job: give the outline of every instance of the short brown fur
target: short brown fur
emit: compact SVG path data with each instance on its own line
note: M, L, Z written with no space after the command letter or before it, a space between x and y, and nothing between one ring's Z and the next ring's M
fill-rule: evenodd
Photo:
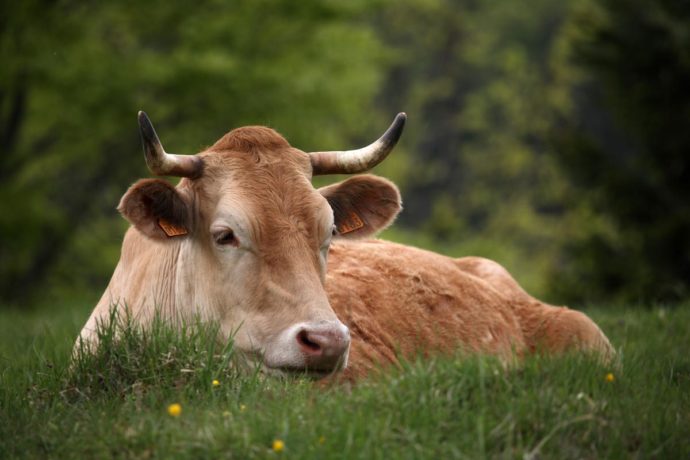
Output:
M545 304L526 294L506 271L493 261L474 257L454 259L420 249L379 240L336 243L331 250L326 285L330 301L339 318L350 328L352 334L351 365L345 372L348 377L359 378L383 363L396 363L398 355L410 357L420 353L451 353L458 349L473 353L479 352L497 356L506 362L533 352L565 352L573 350L591 351L608 360L615 353L601 330L581 312Z

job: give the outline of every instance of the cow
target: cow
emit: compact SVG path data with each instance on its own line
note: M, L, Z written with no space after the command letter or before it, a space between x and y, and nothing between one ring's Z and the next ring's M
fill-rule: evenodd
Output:
M290 145L284 137L268 127L252 126L233 129L208 148L193 156L166 153L147 115L140 111L138 118L146 162L153 175L181 177L176 187L161 179L140 179L125 192L117 209L132 224L125 235L119 261L108 286L80 334L78 342L97 346L97 325L108 320L111 309L126 310L139 325L148 325L156 314L173 323L191 315L218 322L223 338L233 337L235 348L269 375L303 374L317 378L342 372L355 380L373 369L419 353L452 353L457 350L492 355L506 362L533 352L589 351L608 360L614 351L598 326L581 312L544 303L527 294L500 264L480 257L451 258L421 249L371 238L392 223L402 208L400 192L389 180L364 173L319 189L312 187L312 176L328 174L354 174L366 172L385 159L400 138L407 116L401 112L380 139L362 149L306 153Z

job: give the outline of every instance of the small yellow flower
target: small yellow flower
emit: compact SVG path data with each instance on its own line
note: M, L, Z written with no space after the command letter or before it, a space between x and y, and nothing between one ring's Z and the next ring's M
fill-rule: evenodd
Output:
M168 409L168 414L173 417L177 417L181 415L182 409L181 405L177 403L175 403L169 405L167 411Z
M221 414L225 417L230 417L231 415L232 414L228 411L225 411Z
M212 386L215 387L221 386L220 385L220 384L219 380L215 379L212 382Z
M283 451L285 446L283 441L279 439L275 439L272 444L272 448L274 452L281 452Z
M246 411L246 405L242 404L240 404L239 409L241 413Z
M615 377L613 373L607 373L605 377L606 382L608 382L610 383L615 381Z
M318 443L322 445L324 444L326 440L325 436L320 436L318 440Z

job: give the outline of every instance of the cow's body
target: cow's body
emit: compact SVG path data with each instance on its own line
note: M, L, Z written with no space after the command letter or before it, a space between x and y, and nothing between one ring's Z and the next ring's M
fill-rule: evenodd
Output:
M500 265L487 259L472 257L454 259L428 251L380 240L368 240L360 242L343 242L332 245L326 283L330 302L337 315L350 329L352 337L349 368L344 372L357 377L382 363L395 362L399 355L410 357L420 353L438 352L451 353L458 349L495 355L505 361L542 349L550 353L580 349L591 350L606 358L612 355L610 344L598 327L585 314L565 308L547 305L529 296Z
M108 319L111 307L126 308L136 321L146 325L156 313L172 321L198 316L219 322L225 337L234 336L235 346L270 373L309 372L318 377L344 369L354 377L362 375L379 363L393 362L399 354L464 351L492 354L506 360L537 350L556 352L585 348L608 358L613 352L605 336L591 320L579 312L546 305L529 296L499 264L480 258L453 259L431 252L378 240L364 239L390 224L400 210L400 195L395 185L382 178L363 174L315 191L310 182L311 175L363 171L381 161L394 145L406 118L401 114L383 137L368 147L356 151L307 154L292 147L275 131L261 127L240 128L227 134L209 149L193 157L166 154L145 114L139 114L149 169L160 175L172 174L184 176L176 188L162 180L144 179L133 185L123 197L118 210L133 224L125 236L120 260L108 287L79 336L88 343L95 344L97 323Z

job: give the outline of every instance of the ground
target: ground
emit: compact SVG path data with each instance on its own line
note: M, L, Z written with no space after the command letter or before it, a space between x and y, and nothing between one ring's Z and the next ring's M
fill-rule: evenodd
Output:
M227 365L236 361L231 346L216 347L211 326L182 337L163 328L150 337L133 334L90 361L68 367L72 343L88 314L89 307L51 306L28 312L0 309L0 458L444 458L690 458L690 303L679 307L590 308L585 311L601 326L619 352L620 364L604 366L582 357L529 358L515 368L505 369L491 359L451 356L412 361L353 386L323 386L302 379L284 380L271 379Z

